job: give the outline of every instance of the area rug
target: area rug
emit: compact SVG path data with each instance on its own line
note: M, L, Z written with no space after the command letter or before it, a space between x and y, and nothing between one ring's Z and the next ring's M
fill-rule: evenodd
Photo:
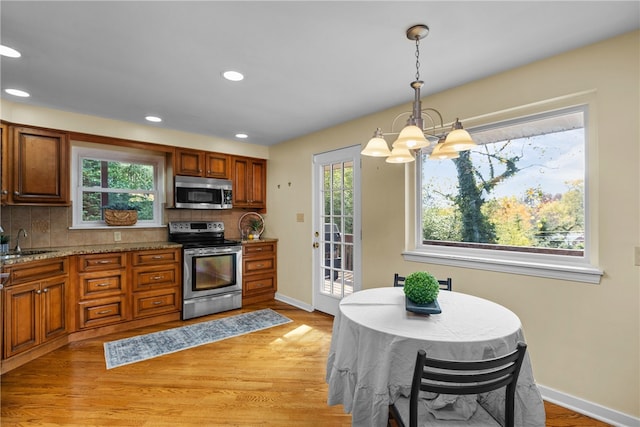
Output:
M186 326L104 343L104 350L107 370L117 367L206 344L288 323L292 320L270 309L264 309L209 321L192 324Z

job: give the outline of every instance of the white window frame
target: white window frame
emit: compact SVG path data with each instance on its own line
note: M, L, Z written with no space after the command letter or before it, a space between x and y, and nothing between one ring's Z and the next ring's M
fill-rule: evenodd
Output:
M142 228L165 227L162 214L165 198L165 157L161 154L114 146L113 149L109 146L86 143L72 146L72 198L73 202L72 223L72 229L87 229ZM150 192L154 194L153 216L155 220L138 220L135 225L125 227L109 226L103 221L82 221L82 194L84 189L81 183L82 163L85 158L109 161L132 162L150 165L154 166L154 174L155 190Z
M604 272L598 267L598 246L597 211L598 207L597 174L598 167L597 156L597 137L595 91L588 91L511 109L479 117L463 120L467 129L557 110L585 106L585 247L583 256L572 256L461 247L422 244L421 225L421 174L416 166L406 174L407 204L408 219L406 223L406 249L403 253L403 258L407 261L446 265L451 266L533 276L598 284Z

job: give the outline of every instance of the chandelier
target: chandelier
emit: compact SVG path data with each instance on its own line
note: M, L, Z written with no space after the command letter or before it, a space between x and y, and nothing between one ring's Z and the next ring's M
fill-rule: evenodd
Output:
M422 108L420 96L420 90L424 84L420 79L420 53L419 46L420 40L426 37L430 31L428 26L421 24L410 27L405 33L409 40L415 40L416 50L416 72L415 79L410 85L414 90L414 98L412 111L402 113L395 118L392 124L391 133L383 133L381 128L377 128L373 136L361 152L362 155L377 157L386 157L386 163L407 163L415 160L416 152L435 143L429 159L451 159L459 157L458 152L468 150L476 145L467 131L463 127L458 118L453 124L449 132L442 132L444 125L442 115L436 110L432 108ZM393 128L398 118L408 114L410 115L404 128L398 133L393 133ZM384 136L398 135L390 150Z

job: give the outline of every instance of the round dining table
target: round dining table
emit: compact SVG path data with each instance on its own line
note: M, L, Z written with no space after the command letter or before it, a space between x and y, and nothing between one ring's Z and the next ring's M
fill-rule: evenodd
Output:
M429 357L456 360L479 360L501 356L515 349L518 342L525 342L520 320L512 311L496 303L471 295L449 291L440 291L437 300L441 312L437 314L422 314L407 310L406 299L402 287L385 287L359 291L341 299L338 313L334 319L331 344L327 364L326 378L329 388L328 405L343 404L345 412L352 414L352 426L386 427L388 418L388 406L401 396L409 396L417 350L424 349ZM523 362L517 384L515 405L516 425L523 427L545 427L545 414L543 401L534 379L528 352ZM478 396L478 402L497 420L504 420L504 389Z

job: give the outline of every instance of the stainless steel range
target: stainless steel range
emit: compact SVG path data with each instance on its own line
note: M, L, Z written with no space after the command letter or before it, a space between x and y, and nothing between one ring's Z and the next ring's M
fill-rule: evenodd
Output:
M188 319L242 307L242 247L239 241L224 239L224 223L216 221L185 222L169 222L169 241L183 244L183 296L182 319Z

